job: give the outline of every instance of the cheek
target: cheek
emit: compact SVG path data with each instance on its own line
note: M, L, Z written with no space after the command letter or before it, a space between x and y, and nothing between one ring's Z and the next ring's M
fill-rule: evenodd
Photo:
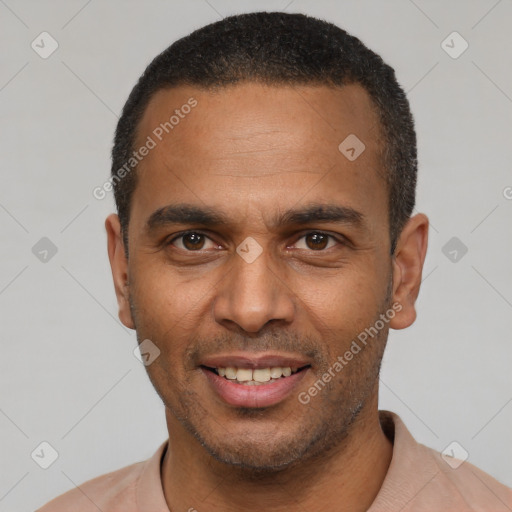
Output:
M212 284L206 275L200 278L191 279L187 276L180 275L179 271L172 269L167 265L152 265L145 262L140 262L133 283L131 293L138 310L138 326L150 326L152 331L157 332L161 335L167 333L171 330L177 333L190 330L197 325L197 317L203 315L209 296L212 292Z
M383 272L379 274L369 265L360 270L347 268L338 270L327 278L319 278L313 279L301 277L300 282L294 283L294 290L302 290L297 294L300 299L298 303L308 320L324 340L332 340L326 347L332 352L331 357L343 350L349 342L368 326L372 325L383 306L387 287L387 279Z
M178 397L189 393L189 384L194 377L186 366L186 351L197 332L203 306L202 299L205 295L204 282L193 284L177 280L169 270L161 267L158 272L150 270L147 266L144 270L139 272L131 289L131 297L136 309L135 313L137 334L139 340L149 339L159 348L159 355L146 369L150 379L165 403L172 403L178 408Z

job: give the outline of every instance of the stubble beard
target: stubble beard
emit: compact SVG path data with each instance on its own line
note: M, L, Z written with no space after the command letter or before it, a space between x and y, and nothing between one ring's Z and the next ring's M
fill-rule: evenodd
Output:
M279 436L274 429L264 439L260 436L255 440L248 437L232 437L228 430L213 437L207 427L209 414L200 404L200 398L186 385L174 392L177 402L169 399L147 368L151 382L167 408L189 434L194 437L212 458L226 466L236 478L249 481L260 480L288 472L298 466L313 465L316 460L324 464L341 450L360 416L376 398L380 369L388 332L387 326L332 380L341 379L338 385L339 392L335 393L332 381L308 404L299 406L306 408L301 417L306 420L287 433ZM256 423L259 417L264 416L267 408L241 408L236 411L241 420L253 419ZM390 307L389 288L387 296L375 319ZM136 310L130 296L131 315L136 325ZM317 372L316 377L320 378L329 366L324 361L324 367ZM162 366L169 380L173 376ZM284 421L294 422L294 418L288 418ZM359 359L360 355L366 355L365 359ZM220 425L214 421L216 429Z

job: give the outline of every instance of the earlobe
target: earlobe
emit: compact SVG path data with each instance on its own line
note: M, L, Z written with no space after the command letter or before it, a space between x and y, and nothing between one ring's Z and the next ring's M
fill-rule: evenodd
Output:
M105 221L105 227L107 234L108 253L119 310L118 314L121 321L128 328L135 329L135 327L131 313L129 299L128 262L125 255L124 246L121 234L121 228L119 218L116 214L110 214Z
M418 296L421 283L422 272L428 243L428 218L423 214L418 214L409 219L401 232L393 259L393 295L392 302L401 304L401 309L390 322L390 327L394 329L402 329L410 326L416 320L416 312L415 303Z

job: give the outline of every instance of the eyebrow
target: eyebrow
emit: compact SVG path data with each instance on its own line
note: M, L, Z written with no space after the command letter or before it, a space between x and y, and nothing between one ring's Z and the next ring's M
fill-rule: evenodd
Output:
M295 209L291 209L274 216L272 220L273 227L310 224L317 222L330 222L351 225L358 227L363 225L365 218L362 213L350 207L333 204L326 204L312 203ZM201 207L190 204L183 203L170 205L160 208L151 214L146 223L146 231L151 232L170 224L196 224L208 227L213 227L232 224L232 220L223 212L210 207Z

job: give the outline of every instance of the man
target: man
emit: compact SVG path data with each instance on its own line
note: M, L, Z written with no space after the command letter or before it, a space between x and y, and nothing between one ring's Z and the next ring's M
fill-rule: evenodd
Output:
M301 14L253 13L231 17L207 26L174 43L150 64L130 95L116 130L111 178L119 214L107 217L108 250L122 323L136 331L150 379L165 405L169 438L149 460L94 479L47 504L40 512L76 511L135 512L267 510L404 511L512 510L512 491L469 463L449 464L436 452L416 442L396 414L378 410L378 376L389 328L404 329L413 323L427 246L428 218L422 214L411 216L415 202L416 140L410 108L391 68L355 38L333 25Z

